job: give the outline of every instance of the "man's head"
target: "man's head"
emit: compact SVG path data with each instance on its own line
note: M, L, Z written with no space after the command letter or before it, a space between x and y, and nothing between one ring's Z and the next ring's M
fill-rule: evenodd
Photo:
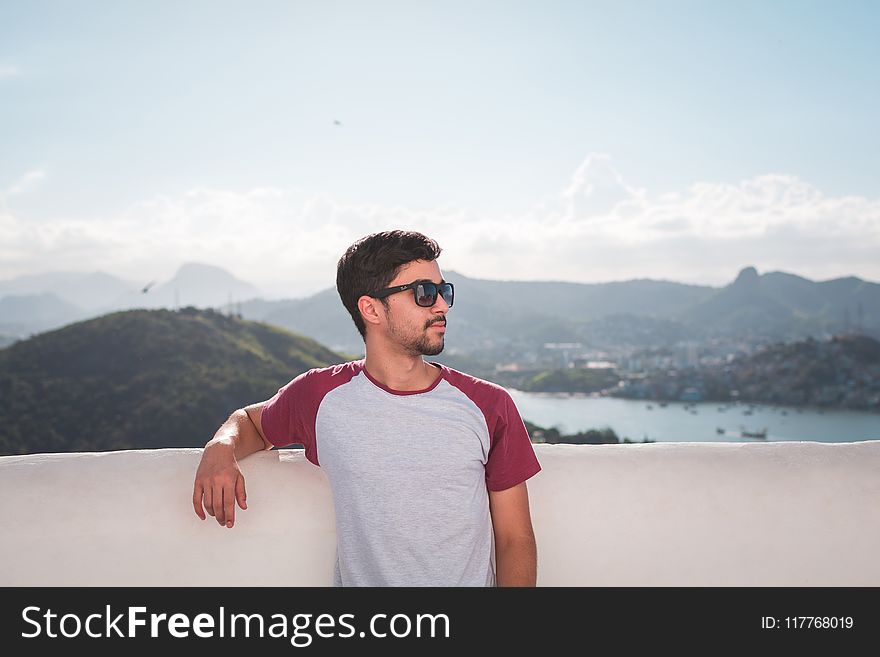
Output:
M436 301L429 307L417 305L414 289L405 289L377 299L371 295L381 290L418 281L444 282L436 261L442 250L435 241L418 232L395 230L368 235L351 245L340 259L337 266L337 290L344 305L365 341L368 330L381 332L410 352L432 355L439 353L443 347L443 332L434 326L445 325L445 316L448 306L438 291Z

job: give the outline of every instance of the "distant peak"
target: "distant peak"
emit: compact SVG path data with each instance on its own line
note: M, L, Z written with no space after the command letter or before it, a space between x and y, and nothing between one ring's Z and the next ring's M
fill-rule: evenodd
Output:
M759 278L758 272L754 266L749 266L742 269L734 282L734 285L744 285L754 284Z

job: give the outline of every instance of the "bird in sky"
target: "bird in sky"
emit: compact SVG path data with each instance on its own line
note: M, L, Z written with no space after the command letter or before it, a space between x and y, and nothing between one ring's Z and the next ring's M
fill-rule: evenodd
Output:
M154 285L156 281L152 281L146 285L141 291L143 293L147 293L150 288Z
M340 121L335 119L334 120L334 124L338 126L340 126L342 125Z

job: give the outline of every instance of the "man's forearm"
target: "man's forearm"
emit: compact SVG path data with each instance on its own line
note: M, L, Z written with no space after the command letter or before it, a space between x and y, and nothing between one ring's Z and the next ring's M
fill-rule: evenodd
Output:
M206 448L214 444L224 444L233 448L235 459L239 460L251 454L265 449L265 443L245 410L241 409L235 411L217 431L212 439L206 444Z
M536 587L537 553L534 535L496 544L496 585L500 587Z

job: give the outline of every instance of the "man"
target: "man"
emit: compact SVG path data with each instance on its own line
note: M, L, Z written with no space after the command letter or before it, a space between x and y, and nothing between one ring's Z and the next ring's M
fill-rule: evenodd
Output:
M332 491L337 525L337 553L334 586L534 586L536 582L536 548L525 481L541 469L521 418L509 394L499 386L422 359L442 352L447 314L454 301L453 285L444 281L437 260L441 250L436 242L417 232L393 231L372 234L354 243L337 263L337 290L365 343L365 359L307 371L279 389L271 399L236 411L207 443L196 476L192 501L197 515L205 520L205 511L230 528L234 525L235 503L246 510L244 479L236 461L261 449L302 442L308 460L326 471ZM494 535L496 570L490 564Z

